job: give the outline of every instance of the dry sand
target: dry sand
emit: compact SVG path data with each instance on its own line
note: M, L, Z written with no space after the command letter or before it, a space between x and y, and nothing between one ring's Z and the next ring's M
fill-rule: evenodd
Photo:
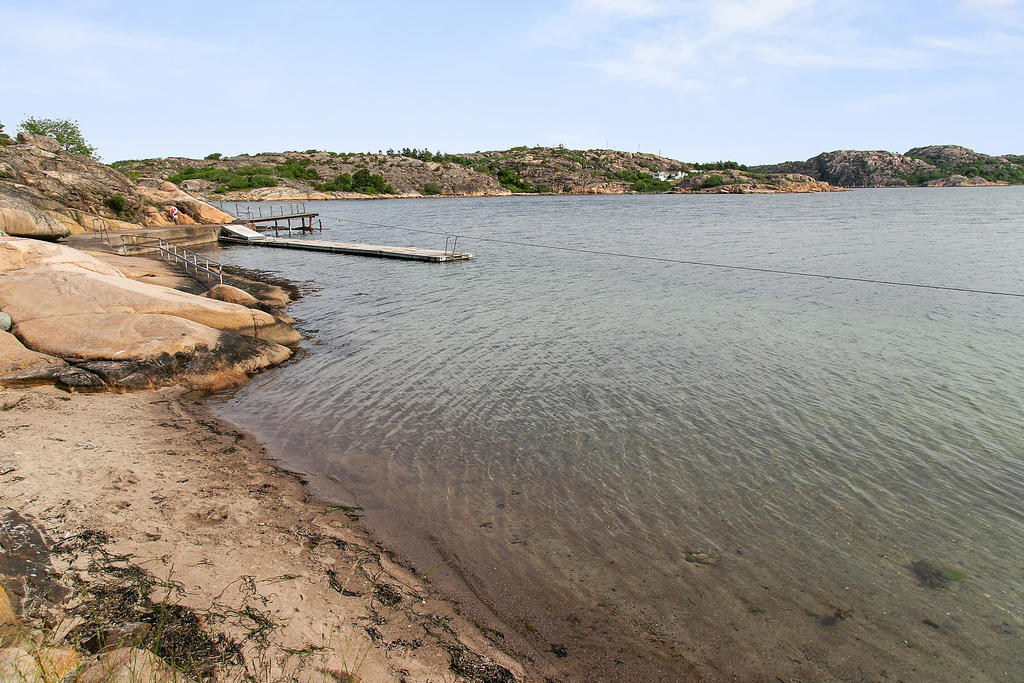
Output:
M546 674L501 652L499 635L487 636L385 549L354 518L358 512L314 501L297 477L274 467L258 445L229 426L210 418L196 398L175 389L129 394L68 394L50 387L0 389L0 512L29 520L46 537L56 582L75 589L58 604L25 598L23 608L29 622L60 638L74 623L67 615L76 606L80 615L98 587L131 575L125 568L140 567L158 579L160 598L195 609L206 631L225 634L242 648L245 663L218 665L217 680L396 681L507 680L497 663L519 678L541 679Z

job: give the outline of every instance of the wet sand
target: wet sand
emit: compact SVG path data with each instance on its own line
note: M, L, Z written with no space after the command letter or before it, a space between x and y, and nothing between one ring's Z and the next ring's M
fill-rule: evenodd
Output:
M74 548L78 539L103 537L103 556L121 557L173 587L169 601L193 608L205 617L205 627L240 642L245 662L218 668L217 680L283 680L440 681L465 677L478 680L543 679L543 665L518 662L499 648L501 637L482 632L428 584L386 550L358 520L359 512L315 500L298 477L275 467L258 444L226 424L210 418L200 401L178 389L128 394L68 394L50 387L0 389L0 503L39 529L50 547ZM96 571L83 552L53 552L51 571L57 583L73 590L64 602L29 593L20 600L26 622L52 635L60 632L76 596L92 583L111 578ZM256 630L245 614L265 616L264 627ZM3 582L16 594L19 577L8 576Z

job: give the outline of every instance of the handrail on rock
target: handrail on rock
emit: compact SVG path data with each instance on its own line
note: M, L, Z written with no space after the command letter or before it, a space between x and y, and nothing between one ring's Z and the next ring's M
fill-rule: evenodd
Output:
M168 262L177 265L183 265L187 275L192 268L194 277L198 278L200 273L204 274L208 283L216 279L219 284L223 284L223 265L197 253L162 239L158 239L157 247L161 254L161 258L166 257Z

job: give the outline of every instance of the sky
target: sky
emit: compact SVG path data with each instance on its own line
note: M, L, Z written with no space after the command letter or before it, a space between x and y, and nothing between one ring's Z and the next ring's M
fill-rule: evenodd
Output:
M1024 0L570 0L514 3L398 1L184 2L0 1L0 121L10 135L27 116L74 119L104 160L293 150L372 151L413 147L453 153L537 145L653 152L684 161L733 160L753 164L803 159L834 149L881 149L898 152L928 144L961 144L989 154L1024 153Z

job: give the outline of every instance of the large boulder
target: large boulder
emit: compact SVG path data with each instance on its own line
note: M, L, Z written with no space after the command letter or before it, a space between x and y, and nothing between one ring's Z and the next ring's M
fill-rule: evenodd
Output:
M260 302L255 297L241 289L229 285L217 284L212 287L207 291L201 294L203 297L245 306L250 308L254 308L258 307Z
M0 384L14 384L52 381L67 364L59 358L34 351L26 348L18 338L7 332L0 332Z
M56 239L70 234L71 230L60 221L48 213L40 210L16 194L0 185L0 232L15 236L48 239Z
M0 273L3 273L40 265L65 264L113 277L125 277L119 270L89 254L63 245L32 239L8 239L0 241Z
M172 315L220 330L230 331L283 344L295 344L302 336L291 327L282 324L265 312L230 303L207 299L157 285L99 273L64 263L21 268L0 275L0 309L8 313L17 324L41 318L65 316L86 313L152 313Z
M67 359L77 365L56 372L56 383L72 388L99 389L107 387L137 390L175 383L201 388L219 388L236 385L253 373L286 360L292 354L288 348L271 342L220 331L171 315L111 313L107 314L83 314L31 320L17 325L14 331L29 346Z
M20 322L13 329L14 334L28 346L40 352L75 362L91 360L123 360L129 358L148 358L164 354L189 353L200 347L211 349L219 342L220 331L180 317L161 314L103 313L84 313L57 317L37 318Z

